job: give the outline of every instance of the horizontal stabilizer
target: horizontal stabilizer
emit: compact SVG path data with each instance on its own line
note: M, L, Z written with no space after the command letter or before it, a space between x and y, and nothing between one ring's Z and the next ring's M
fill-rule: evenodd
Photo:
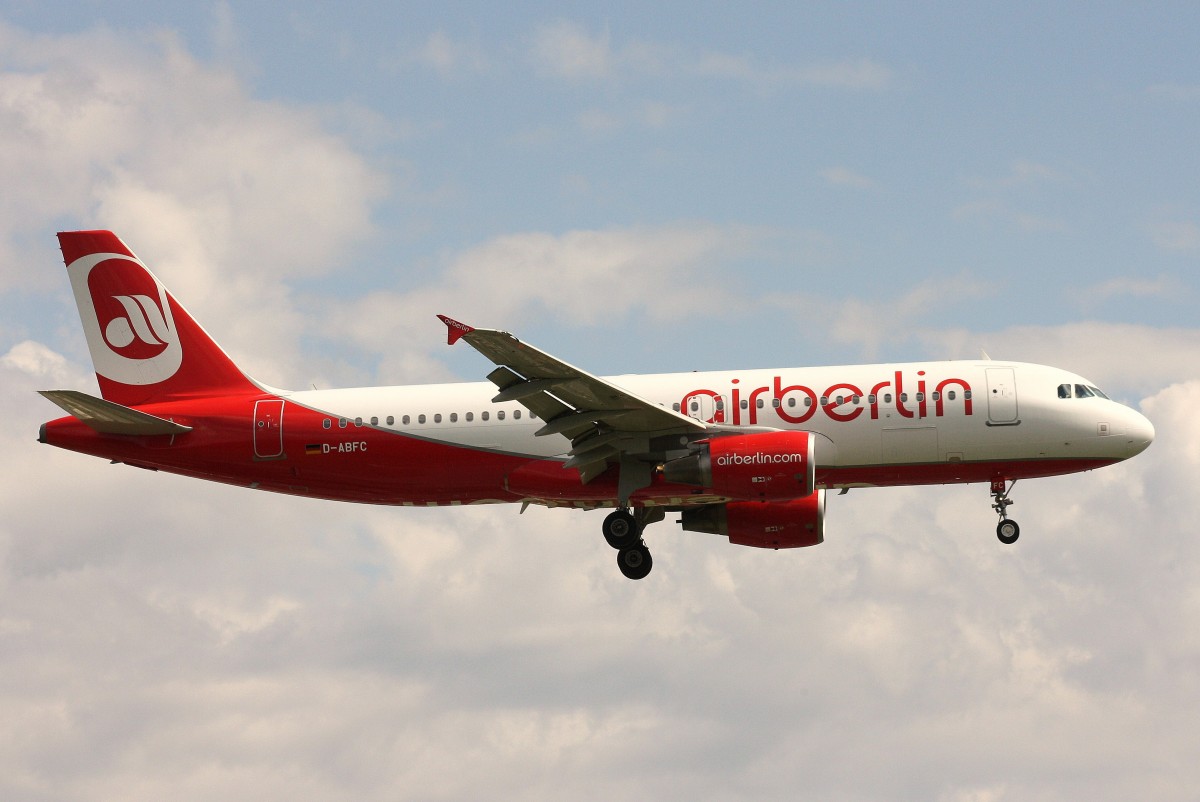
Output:
M191 431L190 427L77 391L69 390L37 391L42 395L85 424L100 433L122 435L156 435L179 434Z

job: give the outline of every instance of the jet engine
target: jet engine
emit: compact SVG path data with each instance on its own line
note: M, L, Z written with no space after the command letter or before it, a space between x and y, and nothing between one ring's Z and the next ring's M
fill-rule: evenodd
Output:
M741 500L780 500L806 497L813 493L815 484L814 434L808 432L783 431L717 437L698 442L696 453L667 462L663 468L663 476L668 482L702 487L719 495Z
M825 490L817 490L805 497L784 502L737 501L686 509L682 513L680 524L684 530L727 536L732 544L761 548L779 549L812 546L824 541Z

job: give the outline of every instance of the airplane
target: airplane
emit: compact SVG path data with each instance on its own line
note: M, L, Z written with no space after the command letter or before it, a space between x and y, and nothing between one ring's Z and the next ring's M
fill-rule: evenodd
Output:
M39 442L132 466L291 495L384 505L429 506L499 503L610 510L601 528L624 576L640 580L650 573L653 560L642 536L646 527L676 513L683 530L724 536L731 544L770 549L808 547L824 541L826 493L854 488L987 482L1001 542L1015 543L1021 528L1007 513L1017 480L1088 471L1133 457L1151 445L1155 428L1142 414L1105 396L1093 383L1071 372L1043 365L986 360L694 372L600 377L579 369L503 331L472 327L440 314L450 346L463 340L494 365L485 381L368 388L284 391L247 377L115 233L98 230L57 234L97 377L101 397L74 390L40 391L69 414L40 426Z

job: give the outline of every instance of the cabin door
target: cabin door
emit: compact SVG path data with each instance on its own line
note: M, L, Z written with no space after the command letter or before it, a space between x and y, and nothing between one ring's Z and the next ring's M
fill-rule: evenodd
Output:
M994 425L1006 425L1019 423L1015 373L1014 368L986 368L986 374L988 389L988 422Z
M256 459L279 459L284 457L283 434L282 424L285 401L280 399L258 401L255 405L253 428L254 455Z

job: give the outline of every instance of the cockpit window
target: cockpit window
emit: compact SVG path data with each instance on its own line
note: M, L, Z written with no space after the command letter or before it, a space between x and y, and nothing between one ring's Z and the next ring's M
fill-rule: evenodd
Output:
M1081 384L1059 384L1057 391L1058 397L1061 399L1098 397L1107 400L1108 396L1094 386Z

